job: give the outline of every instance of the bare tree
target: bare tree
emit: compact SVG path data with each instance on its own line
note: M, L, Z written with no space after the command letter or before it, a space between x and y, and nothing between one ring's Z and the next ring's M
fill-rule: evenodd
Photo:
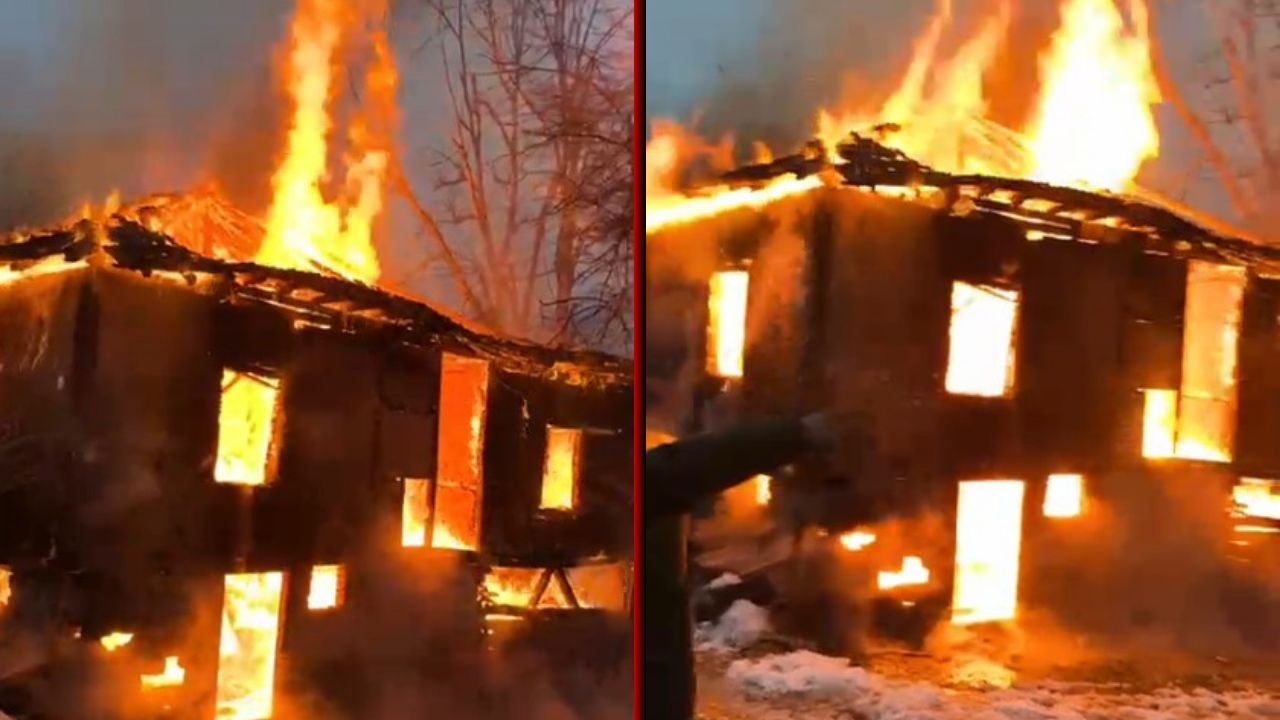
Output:
M1159 32L1151 32L1154 66L1163 97L1171 104L1195 141L1201 156L1196 162L1222 190L1234 213L1252 230L1265 237L1277 237L1273 227L1280 218L1280 136L1273 125L1280 82L1280 0L1204 0L1201 9L1212 19L1213 49L1198 62L1204 76L1197 86L1181 87L1170 72L1165 45L1159 41ZM1157 12L1167 8L1167 3L1151 3L1153 25L1158 19Z
M393 176L398 192L410 203L435 251L428 264L442 263L470 314L500 329L563 342L612 343L629 342L630 323L598 322L601 306L619 317L620 275L626 275L625 294L630 294L631 237L607 233L616 230L617 195L611 186L624 169L629 187L631 172L630 72L620 73L617 57L629 56L630 11L601 0L422 0L431 20L433 52L442 69L452 128L447 143L430 151L431 194L419 194L402 165ZM619 84L627 86L628 102L620 103ZM620 243L616 248L601 243L606 236ZM628 144L625 156L617 151L620 143ZM584 314L597 322L583 322Z

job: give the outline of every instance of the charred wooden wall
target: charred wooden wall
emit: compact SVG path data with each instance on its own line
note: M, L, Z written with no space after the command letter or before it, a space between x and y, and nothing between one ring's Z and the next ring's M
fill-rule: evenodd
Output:
M484 468L487 489L484 499L484 546L506 563L540 565L571 564L599 554L615 557L628 554L631 546L631 452L633 436L625 420L634 400L623 388L605 392L566 385L544 379L498 372L491 381L488 422L485 441ZM584 429L579 470L578 504L572 511L539 509L548 426Z
M72 439L78 432L74 405L76 394L83 391L83 365L76 356L77 336L91 326L78 321L91 313L84 290L88 273L72 272L13 281L0 288L0 353L0 433L0 563L21 565L24 558L45 558L51 554L58 525L54 521L63 506L61 489L72 482L75 457Z

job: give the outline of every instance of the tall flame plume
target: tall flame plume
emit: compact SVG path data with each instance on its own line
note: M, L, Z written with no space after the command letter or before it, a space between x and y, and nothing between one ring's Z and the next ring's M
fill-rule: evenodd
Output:
M284 153L273 178L273 199L267 219L265 239L256 261L273 266L309 270L323 270L372 284L381 273L373 240L373 224L384 205L386 176L390 160L391 135L396 115L397 68L384 32L371 33L368 64L363 77L362 107L347 129L343 182L335 200L326 199L321 187L331 173L330 156L335 128L333 103L343 67L341 59L362 23L379 19L387 12L386 0L362 0L354 4L336 0L300 0L290 31L285 76L293 110Z

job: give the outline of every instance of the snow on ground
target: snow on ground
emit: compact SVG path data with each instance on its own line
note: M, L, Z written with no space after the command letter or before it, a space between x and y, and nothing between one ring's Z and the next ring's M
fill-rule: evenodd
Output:
M826 656L805 649L758 655L760 641L770 644L767 610L740 599L716 622L699 626L699 720L1280 720L1280 695L1241 682L1224 689L1170 687L1139 690L1117 684L1046 681L1016 683L1013 671L996 662L976 656L952 657L949 685L884 674L853 665L844 658Z
M716 623L701 623L695 631L695 645L698 650L709 651L738 649L747 647L756 642L769 629L768 610L743 599L737 599L723 614Z
M762 720L969 720L1258 720L1280 717L1280 698L1255 690L1208 691L1169 688L1143 693L1126 693L1119 687L1078 683L1047 682L986 691L952 689L917 681L893 679L850 665L847 660L801 650L753 658L738 658L730 663L719 686L706 688L716 699L700 705L716 707L704 717Z

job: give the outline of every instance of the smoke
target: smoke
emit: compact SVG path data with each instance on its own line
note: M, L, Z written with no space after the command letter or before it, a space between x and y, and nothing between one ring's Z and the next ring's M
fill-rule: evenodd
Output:
M4 168L0 226L35 225L62 218L85 202L101 202L113 188L128 197L213 181L247 209L256 210L265 199L277 142L279 101L275 91L275 50L292 3L288 0L226 5L195 0L53 0L45 3L6 3L0 6L0 23L8 33L22 33L25 42L7 43L9 50L0 56L0 89L6 101L0 112L0 167Z

